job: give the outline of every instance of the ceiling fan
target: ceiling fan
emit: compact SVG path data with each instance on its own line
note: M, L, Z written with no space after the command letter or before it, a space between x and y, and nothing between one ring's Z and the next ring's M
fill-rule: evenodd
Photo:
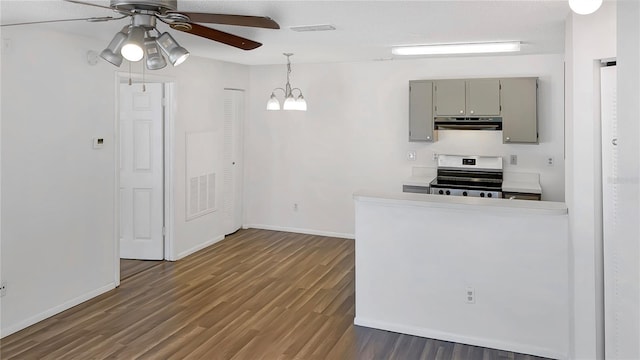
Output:
M112 10L121 16L113 16L55 20L9 24L1 26L10 26L43 23L74 21L102 22L122 19L130 17L131 23L122 28L114 37L106 49L101 52L100 57L116 66L120 66L124 58L130 61L139 61L146 57L146 67L151 70L161 69L167 65L162 53L164 53L171 63L176 66L183 62L189 56L189 52L180 46L168 32L160 33L156 28L157 21L164 23L173 29L205 38L244 50L251 50L261 46L261 43L235 35L201 25L196 23L207 23L273 29L280 29L279 25L268 17L192 12L177 11L177 0L110 0L109 7L93 3L77 0L62 0L72 3L103 8Z

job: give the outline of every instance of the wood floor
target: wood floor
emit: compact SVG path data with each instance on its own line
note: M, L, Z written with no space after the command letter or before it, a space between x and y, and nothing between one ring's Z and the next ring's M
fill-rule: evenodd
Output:
M120 279L123 280L128 278L139 273L157 265L162 261L139 260L125 259L120 259Z
M537 357L428 339L354 326L354 244L352 240L251 229L241 231L210 247L177 262L162 262L123 281L118 288L1 340L0 359L199 359L409 359L498 359L531 360Z

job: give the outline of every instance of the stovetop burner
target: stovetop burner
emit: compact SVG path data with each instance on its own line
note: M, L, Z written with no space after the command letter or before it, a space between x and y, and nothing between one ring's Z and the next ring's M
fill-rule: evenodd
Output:
M467 156L447 155L438 155L438 163L437 176L430 184L431 194L485 197L493 197L498 198L503 196L501 190L503 177L502 168L502 157L496 157Z

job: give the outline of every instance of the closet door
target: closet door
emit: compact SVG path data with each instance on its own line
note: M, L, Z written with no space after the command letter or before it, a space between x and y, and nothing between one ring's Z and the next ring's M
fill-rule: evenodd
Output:
M243 134L244 108L245 104L244 99L244 91L232 89L224 89L224 142L223 146L224 168L224 193L223 197L224 231L226 235L233 233L242 227L243 223Z

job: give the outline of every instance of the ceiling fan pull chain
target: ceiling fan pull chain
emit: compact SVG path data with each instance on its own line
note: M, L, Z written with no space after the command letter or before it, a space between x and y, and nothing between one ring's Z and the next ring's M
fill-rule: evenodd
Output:
M129 67L129 76L128 85L130 86L132 85L131 70L131 63L132 62L128 61Z
M144 66L144 61L141 61L142 67L142 91L145 92L146 92L146 85L145 76L146 72L145 70L146 66Z

